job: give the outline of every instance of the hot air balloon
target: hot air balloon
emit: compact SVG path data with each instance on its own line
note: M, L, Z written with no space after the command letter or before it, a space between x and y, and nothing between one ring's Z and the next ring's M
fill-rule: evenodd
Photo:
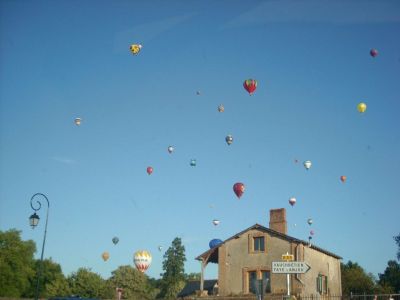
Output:
M233 188L234 192L239 199L243 194L245 190L245 185L242 183L238 182L233 185Z
M345 176L341 176L340 179L343 183L346 181L347 177Z
M80 126L82 119L80 118L75 118L75 124L78 126Z
M158 246L158 250L161 251L162 251L163 247L162 246Z
M172 146L168 146L168 152L171 153L174 151L174 147Z
M313 222L313 221L310 217L307 221L307 222L310 226Z
M153 173L153 169L150 165L148 168L147 166L147 171L148 175L151 175Z
M219 239L212 239L209 243L209 245L210 249L215 247L223 243L223 241Z
M144 250L140 250L140 251L135 252L134 257L134 263L136 267L139 271L143 273L148 269L150 265L152 260L152 256L151 255L148 251Z
M218 107L218 112L224 112L224 107L221 103Z
M200 91L196 91L196 95L201 95L201 92Z
M227 135L225 139L226 143L229 145L231 145L233 142L233 136L231 135Z
M310 232L311 237L312 236L314 235L314 231L312 229Z
M357 105L357 109L360 113L364 113L366 111L367 107L368 106L364 103L362 102Z
M293 206L296 204L296 198L292 197L289 199L289 203L292 207Z
M372 57L376 57L378 54L378 50L376 49L372 49L370 50L370 54Z
M253 79L248 79L244 81L243 85L244 87L250 95L252 95L256 89L257 87L257 81Z
M221 222L219 220L215 219L211 222L216 226Z
M110 256L108 252L103 252L102 255L103 260L106 261L108 260Z
M191 159L190 164L190 166L194 166L192 167L196 166L197 162L196 164L196 159Z
M113 237L112 241L114 244L115 245L119 242L119 238L117 237Z
M308 160L303 163L303 164L307 171L308 170L311 168L312 164L312 162Z
M137 55L140 51L142 47L142 45L140 44L132 44L130 47L130 51L135 55Z

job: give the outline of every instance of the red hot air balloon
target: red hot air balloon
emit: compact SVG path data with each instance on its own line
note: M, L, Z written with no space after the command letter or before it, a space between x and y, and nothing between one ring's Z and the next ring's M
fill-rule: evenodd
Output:
M343 183L346 181L347 177L345 176L341 176L340 179Z
M251 96L253 94L257 87L257 81L253 79L248 79L244 81L243 85L244 87Z
M237 182L239 183L235 183L233 187L234 192L239 199L243 194L245 190L245 185L243 183Z
M148 168L147 166L147 171L148 175L151 175L153 171L153 168L149 166Z
M378 53L377 49L372 49L370 50L370 54L372 57L376 57L378 54Z

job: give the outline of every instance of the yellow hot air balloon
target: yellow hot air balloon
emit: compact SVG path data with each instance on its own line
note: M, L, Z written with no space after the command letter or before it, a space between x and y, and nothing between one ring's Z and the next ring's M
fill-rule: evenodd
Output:
M102 255L103 260L106 261L108 260L110 256L108 252L103 252Z
M142 45L138 44L132 44L130 47L130 51L135 55L137 55L140 51L142 47Z
M364 113L366 111L367 107L368 106L364 103L362 102L357 105L357 109L360 113Z
M152 261L152 257L150 253L148 251L144 250L140 250L134 253L134 263L136 267L140 272L144 273L149 267Z

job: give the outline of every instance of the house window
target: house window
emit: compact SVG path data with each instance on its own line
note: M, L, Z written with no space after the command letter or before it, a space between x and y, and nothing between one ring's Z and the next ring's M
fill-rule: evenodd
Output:
M256 294L257 288L256 283L257 285L257 272L255 271L251 271L249 272L248 273L248 282L249 292L255 294Z
M264 236L260 236L262 237L253 237L253 247L254 251L265 251L265 241Z
M263 283L264 292L267 293L271 293L271 288L270 275L270 271L261 271Z
M317 278L316 277L317 292L323 295L329 294L328 293L328 277L324 275L320 274L319 274Z

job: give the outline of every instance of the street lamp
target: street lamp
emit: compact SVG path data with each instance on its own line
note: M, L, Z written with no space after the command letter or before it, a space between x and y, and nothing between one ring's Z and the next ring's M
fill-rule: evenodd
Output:
M38 196L42 196L47 202L48 207L46 217L44 236L42 247L41 256L38 273L37 276L37 283L35 296L35 300L38 300L39 294L39 282L43 267L43 257L46 238L47 228L48 219L49 207L49 201L47 197L44 194L40 193L35 193L31 198L30 203L31 207L34 211L34 215L33 213L29 218L29 223L33 230L38 224L40 219L38 215L36 213L41 207L41 203L39 200L35 200L37 204L36 209L32 202L35 197Z

